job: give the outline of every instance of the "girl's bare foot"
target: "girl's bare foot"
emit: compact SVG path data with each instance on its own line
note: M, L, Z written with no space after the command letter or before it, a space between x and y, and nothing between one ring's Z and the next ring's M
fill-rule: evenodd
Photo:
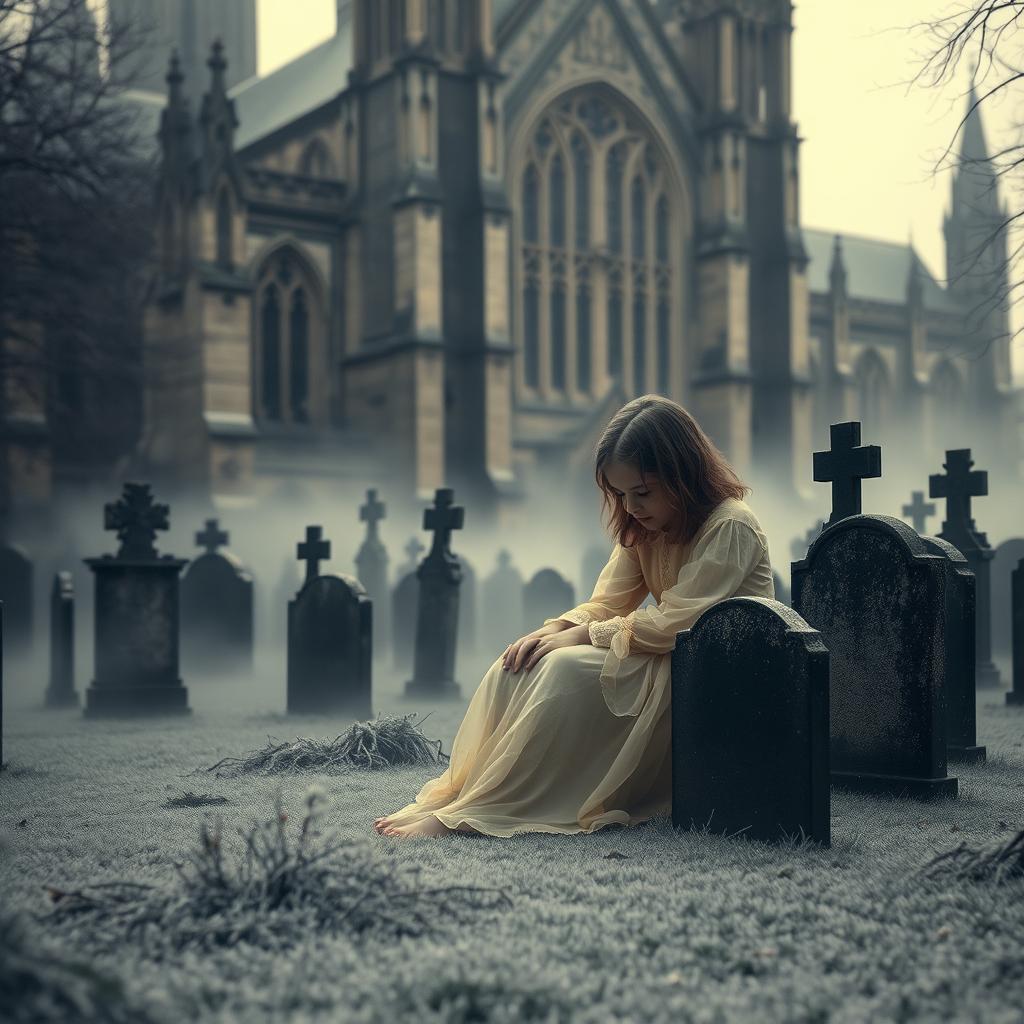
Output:
M448 834L455 830L447 827L434 815L428 815L418 821L404 826L383 825L381 834L402 838L425 837L434 837Z

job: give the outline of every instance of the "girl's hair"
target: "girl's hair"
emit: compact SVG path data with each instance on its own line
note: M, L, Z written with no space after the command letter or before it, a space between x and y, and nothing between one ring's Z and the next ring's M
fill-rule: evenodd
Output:
M657 476L671 506L678 513L675 526L667 532L673 543L688 543L704 523L712 510L729 496L742 500L751 489L740 480L735 471L692 416L680 405L659 395L648 394L629 401L611 418L597 446L595 476L603 497L603 509L611 508L610 525L619 544L630 547L646 538L648 533L626 513L624 504L612 490L605 476L606 466L612 461L635 465L645 483L647 473Z

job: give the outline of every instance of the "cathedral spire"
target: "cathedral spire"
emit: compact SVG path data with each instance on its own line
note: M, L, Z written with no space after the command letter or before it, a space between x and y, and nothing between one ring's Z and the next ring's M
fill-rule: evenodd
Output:
M225 172L234 179L240 193L241 189L240 176L234 152L234 138L238 123L234 101L227 96L226 73L227 63L224 57L224 46L219 38L214 40L207 64L211 72L210 87L203 97L200 118L202 133L201 184L204 189L210 189L220 173Z
M840 235L836 234L834 240L832 259L830 267L830 285L833 293L846 295L847 286L847 274L844 261Z
M184 80L177 51L173 50L171 56L168 71L166 75L168 102L161 114L159 133L162 155L161 178L165 189L180 194L185 190L193 155L191 142L192 126L188 100L183 87Z

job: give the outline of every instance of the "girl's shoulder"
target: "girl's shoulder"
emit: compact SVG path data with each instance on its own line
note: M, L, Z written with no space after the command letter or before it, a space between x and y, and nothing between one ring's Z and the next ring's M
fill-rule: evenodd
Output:
M765 534L753 510L744 500L730 497L720 503L709 515L702 527L701 532L706 531L710 525L731 519L739 521L748 525L764 539Z

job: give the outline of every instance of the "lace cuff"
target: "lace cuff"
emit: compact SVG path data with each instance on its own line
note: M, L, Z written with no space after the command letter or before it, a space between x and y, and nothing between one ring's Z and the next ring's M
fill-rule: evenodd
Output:
M610 648L614 640L618 649L628 651L628 646L632 636L632 623L629 617L618 616L607 620L589 623L589 633L592 645L596 647Z
M584 610L572 609L554 618L545 619L543 625L562 620L570 621L578 625L586 625L595 620L592 615Z

